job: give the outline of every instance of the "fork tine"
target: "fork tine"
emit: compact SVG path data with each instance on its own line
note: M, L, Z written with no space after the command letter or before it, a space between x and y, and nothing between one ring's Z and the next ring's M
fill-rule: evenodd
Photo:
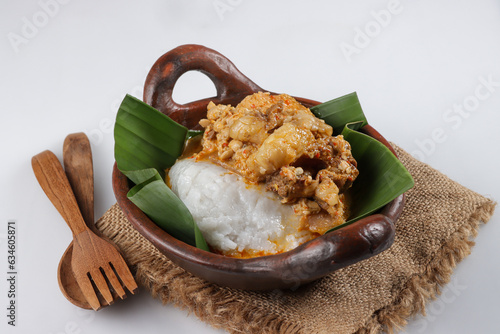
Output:
M126 293L123 288L115 273L109 264L107 265L103 265L102 268L111 285L117 294L122 300L126 297Z
M78 285L79 285L82 292L87 301L94 310L97 311L103 307L100 303L93 286L88 276L86 276L81 279L77 280Z
M97 288L108 304L109 305L113 303L113 298L111 292L105 279L99 268L94 268L96 269L91 270L90 274Z
M111 262L110 263L110 264L114 269L126 288L133 294L134 294L138 287L136 282L127 265L124 259L120 256L119 258L115 259L117 261Z

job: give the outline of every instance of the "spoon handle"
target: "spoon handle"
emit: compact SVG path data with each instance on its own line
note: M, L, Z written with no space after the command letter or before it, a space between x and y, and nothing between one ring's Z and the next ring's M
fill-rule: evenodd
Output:
M79 133L69 134L64 141L63 150L63 160L65 172L74 194L82 215L88 227L94 231L94 187L93 164L91 148L88 137L83 133Z
M88 229L81 214L71 187L64 171L57 157L51 151L47 150L35 155L32 159L32 167L35 175L40 185L48 197L64 219L75 236Z

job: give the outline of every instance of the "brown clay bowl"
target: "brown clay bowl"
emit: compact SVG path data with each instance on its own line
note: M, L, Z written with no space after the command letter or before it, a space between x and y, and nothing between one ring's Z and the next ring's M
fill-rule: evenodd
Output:
M404 194L398 197L384 207L379 213L371 215L352 224L321 236L290 251L280 254L249 259L239 259L227 257L198 249L174 238L151 221L141 210L128 200L126 195L131 186L127 178L117 168L115 163L113 174L113 187L117 201L126 216L134 227L166 256L173 262L193 274L216 284L234 288L254 290L264 290L280 288L294 288L300 285L320 278L341 268L369 258L389 248L394 241L395 223L402 211L404 204ZM163 55L153 66L146 79L144 94L144 101L188 128L198 128L198 121L206 116L206 106L210 102L236 105L246 96L259 91L265 91L237 70L233 63L216 51L197 45L183 45ZM181 105L172 100L172 94L175 83L182 74L191 70L200 71L208 76L217 88L217 96ZM389 143L371 126L367 125L361 130L380 141L394 152ZM320 103L302 98L295 98L308 108Z

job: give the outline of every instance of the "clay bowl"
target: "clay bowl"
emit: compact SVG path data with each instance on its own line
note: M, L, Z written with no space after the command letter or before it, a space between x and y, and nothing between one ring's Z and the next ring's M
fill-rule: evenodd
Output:
M342 228L319 237L291 251L281 254L249 259L236 259L200 250L174 238L156 225L125 196L132 186L127 178L118 170L115 163L113 174L113 187L118 204L133 226L161 252L173 262L193 274L216 284L234 288L253 290L266 290L280 288L295 288L302 284L318 279L341 268L369 258L389 248L394 241L395 223L403 209L404 195L398 197L384 207L381 211ZM233 63L216 51L197 45L183 45L165 54L154 64L147 77L144 92L144 101L188 128L198 128L198 120L206 116L206 105L211 102L236 105L247 95L260 91L267 91L258 86L236 69ZM173 87L180 76L190 70L200 71L208 76L217 88L217 96L183 105L177 104L172 98ZM371 126L365 126L362 131L380 141L394 152L389 143ZM320 103L302 98L295 98L307 107Z

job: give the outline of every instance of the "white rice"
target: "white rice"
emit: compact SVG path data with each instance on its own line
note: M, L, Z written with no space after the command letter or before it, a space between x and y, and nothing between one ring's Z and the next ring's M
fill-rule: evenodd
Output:
M311 238L311 233L307 231L298 231L299 225L299 217L295 215L291 206L282 204L276 194L265 191L262 186L246 184L237 174L231 173L221 167L209 162L196 162L192 159L179 160L170 170L169 177L172 189L186 205L209 245L221 252L228 255L256 254L263 255L278 253L292 249Z

